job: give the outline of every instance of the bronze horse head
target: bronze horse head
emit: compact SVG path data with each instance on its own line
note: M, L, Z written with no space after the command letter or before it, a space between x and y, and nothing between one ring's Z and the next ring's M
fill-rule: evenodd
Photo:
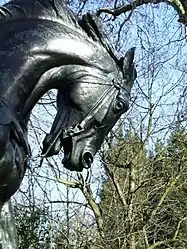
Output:
M64 156L63 163L65 167L71 170L81 171L85 168L90 168L94 156L100 147L105 137L115 124L121 115L128 110L129 106L130 90L135 76L135 72L133 66L133 58L134 52L132 48L124 57L123 72L119 70L108 72L106 73L99 69L82 66L78 66L74 68L69 67L66 80L72 84L67 91L62 90L58 90L57 101L58 111L55 120L54 120L50 134L46 136L43 145L43 152L45 156L51 156L59 153L62 146L64 149Z

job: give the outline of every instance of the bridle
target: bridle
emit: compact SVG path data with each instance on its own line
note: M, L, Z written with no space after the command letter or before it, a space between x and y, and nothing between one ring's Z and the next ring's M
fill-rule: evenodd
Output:
M68 129L59 129L59 130L55 135L54 139L53 140L50 144L48 148L42 156L43 157L45 157L51 149L59 137L63 140L64 139L71 138L80 134L85 131L88 126L92 123L94 117L97 113L103 104L108 100L111 95L111 92L116 92L114 91L118 90L118 94L120 95L122 91L125 91L130 98L130 94L129 91L123 86L123 82L121 85L120 83L117 79L113 79L112 82L112 84L106 84L110 86L107 90L106 89L96 103L89 111L81 122L77 124L73 127L69 127ZM103 124L103 126L101 121L100 127L97 128L103 128L107 125Z

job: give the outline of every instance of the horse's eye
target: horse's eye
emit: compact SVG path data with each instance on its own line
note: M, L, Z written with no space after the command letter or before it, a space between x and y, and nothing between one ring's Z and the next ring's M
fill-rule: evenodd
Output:
M126 112L128 110L128 106L127 102L120 99L118 99L115 101L114 108L114 112L117 113Z

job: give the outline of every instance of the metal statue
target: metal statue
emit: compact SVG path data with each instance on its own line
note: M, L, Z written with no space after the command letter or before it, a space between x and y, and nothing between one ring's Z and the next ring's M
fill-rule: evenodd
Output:
M58 89L57 100L58 111L50 132L44 140L42 154L47 157L58 154L63 146L64 153L63 165L70 170L80 171L91 166L94 156L100 147L105 137L122 114L128 110L131 87L136 77L136 71L133 64L134 54L134 49L130 49L125 56L119 59L115 56L114 52L102 28L100 21L95 17L88 14L79 19L66 7L62 0L13 0L0 7L0 135L0 208L17 191L24 176L30 154L30 149L27 137L27 124L31 111L41 97L50 89Z

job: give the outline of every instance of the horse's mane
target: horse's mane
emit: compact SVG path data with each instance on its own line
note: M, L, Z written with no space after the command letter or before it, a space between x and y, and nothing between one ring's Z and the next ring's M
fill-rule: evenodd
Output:
M97 42L102 45L116 62L118 66L122 69L121 67L120 60L116 57L113 49L107 37L102 24L100 20L97 16L89 14L89 13L83 16L82 19L78 19L74 13L67 7L63 0L13 0L0 7L0 25L6 22L19 20L24 21L29 19L40 20L47 20L65 24L74 27L78 29L82 28L93 41Z

